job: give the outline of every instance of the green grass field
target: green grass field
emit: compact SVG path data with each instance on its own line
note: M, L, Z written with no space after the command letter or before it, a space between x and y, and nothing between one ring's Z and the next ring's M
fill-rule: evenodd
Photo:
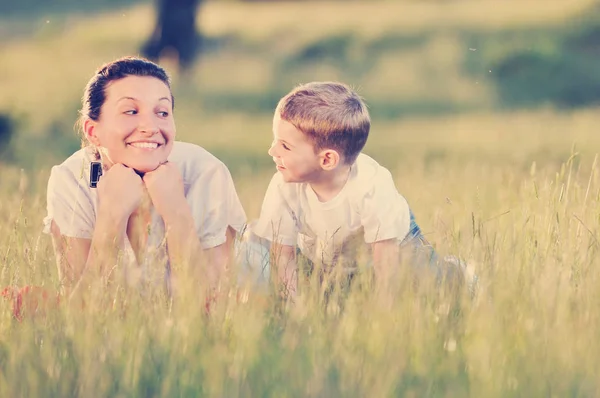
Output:
M240 198L250 218L256 217L273 168L266 151L271 140L271 114L279 96L301 81L340 79L357 87L371 107L374 127L365 151L393 171L398 187L410 203L424 232L442 254L455 253L475 265L481 280L475 299L442 291L427 283L414 287L404 279L392 300L358 287L348 293L341 309L336 300L326 306L317 288L307 289L293 305L284 306L264 291L233 287L207 317L190 286L171 308L159 292L142 293L120 290L89 305L84 312L64 304L20 321L12 318L10 301L0 301L0 396L99 396L331 397L438 396L511 397L516 396L591 397L600 394L600 270L598 261L600 220L599 112L593 108L560 113L551 108L501 112L492 83L485 77L484 60L523 44L502 42L505 31L523 35L551 32L569 24L592 4L590 0L513 3L487 0L466 2L368 2L262 3L208 2L200 13L201 28L208 38L208 51L187 77L180 76L168 58L164 64L173 72L178 138L200 144L218 156L231 168ZM99 64L135 52L153 26L150 6L141 5L94 14L59 12L0 19L0 32L10 32L0 46L0 109L17 116L18 134L13 142L14 162L0 164L0 286L41 285L54 290L59 282L50 240L41 233L49 168L77 149L80 141L73 129L84 84ZM486 37L495 46L471 48L473 37ZM481 64L480 74L465 71Z

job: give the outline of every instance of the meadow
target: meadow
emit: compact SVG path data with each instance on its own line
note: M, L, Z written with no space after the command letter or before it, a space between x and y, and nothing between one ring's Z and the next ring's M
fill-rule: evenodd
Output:
M531 35L554 31L570 24L593 3L587 0L513 3L489 0L457 2L317 2L269 3L208 2L200 11L200 27L206 38L206 52L193 70L183 76L168 58L163 63L173 72L178 139L197 143L217 155L230 167L238 193L250 219L258 216L263 193L275 169L266 151L271 140L271 118L278 98L297 83L312 80L342 80L356 87L371 107L373 128L365 151L393 172L399 191L408 199L426 236L442 254L456 254L475 266L480 279L476 296L450 294L427 283L415 286L402 279L393 297L381 297L361 285L328 304L315 286L307 288L293 304L281 302L265 291L244 286L231 288L207 316L189 286L178 303L169 306L160 291L142 294L125 290L79 311L63 303L18 321L12 316L10 300L0 301L0 396L217 396L331 397L438 396L512 397L523 396L597 396L600 391L600 295L599 240L600 220L600 167L598 160L600 112L595 108L560 111L550 107L510 110L501 108L485 62L522 45ZM37 285L56 290L58 278L51 242L41 231L45 208L45 188L50 168L79 147L79 138L73 128L83 87L97 66L119 56L135 53L152 27L152 7L142 5L91 12L47 11L0 20L0 30L6 38L0 45L0 110L10 112L17 119L17 134L11 145L11 159L0 163L0 286ZM503 41L508 31L524 41Z

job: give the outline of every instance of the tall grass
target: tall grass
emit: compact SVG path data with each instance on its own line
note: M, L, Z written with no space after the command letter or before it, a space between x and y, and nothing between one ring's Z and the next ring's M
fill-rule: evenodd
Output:
M453 295L431 283L411 284L405 272L393 297L381 297L366 284L358 284L338 300L325 301L321 291L314 283L306 286L294 304L282 303L264 290L242 285L227 290L207 315L193 285L171 304L159 288L141 291L122 289L91 303L82 310L63 302L18 321L11 316L10 301L1 302L0 325L0 396L512 396L595 396L598 392L600 305L598 260L600 215L600 172L597 158L573 156L560 166L532 167L526 172L504 172L489 165L486 171L454 167L429 183L442 185L444 176L454 184L446 192L448 199L440 203L436 197L421 196L420 208L431 208L424 219L440 252L456 252L476 266L480 284L476 296ZM37 284L56 289L57 277L49 239L40 235L45 174L34 176L4 169L3 173L0 233L1 285ZM483 173L492 189L478 189L465 182L479 179ZM244 202L260 201L260 187L245 191ZM420 178L419 167L405 172L406 179Z

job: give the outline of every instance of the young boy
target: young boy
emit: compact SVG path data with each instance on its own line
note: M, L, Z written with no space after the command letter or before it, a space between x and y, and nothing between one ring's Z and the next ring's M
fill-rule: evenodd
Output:
M370 117L364 101L345 84L330 82L314 82L297 87L280 100L275 112L273 123L274 139L268 152L277 168L265 195L259 220L251 226L252 233L270 242L275 264L270 267L280 283L294 295L297 283L297 271L296 254L298 250L314 264L326 269L339 266L351 272L356 266L356 257L360 246L367 246L378 283L387 281L400 260L401 253L416 251L403 248L418 248L427 263L435 262L435 253L425 240L415 222L406 200L397 191L391 173L371 158L361 152L368 138L370 127Z

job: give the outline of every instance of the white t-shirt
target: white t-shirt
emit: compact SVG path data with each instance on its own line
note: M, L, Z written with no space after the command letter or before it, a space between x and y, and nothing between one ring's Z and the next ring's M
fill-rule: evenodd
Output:
M353 261L359 243L367 244L388 239L397 239L400 243L407 235L410 228L410 211L406 199L398 193L390 172L367 155L361 153L352 166L348 180L343 188L336 197L326 202L321 203L308 183L285 183L280 173L276 173L272 179L265 195L259 220L252 225L252 232L262 238L291 246L298 246L302 253L312 261L319 264L331 265L341 260Z
M245 227L246 216L235 190L231 176L225 164L201 147L189 143L175 142L168 160L179 167L183 180L185 196L191 208L197 232L202 248L206 249L218 246L226 241L226 230L229 225L239 232ZM51 222L55 221L63 236L79 238L91 239L95 226L98 202L97 190L89 187L90 162L94 159L89 149L85 148L76 152L61 164L52 168L47 191L47 215L44 220L44 232L49 234ZM165 228L162 218L153 210L147 245L146 260L167 264L168 260L165 243ZM129 239L125 236L125 252L131 262L135 263L135 258Z

